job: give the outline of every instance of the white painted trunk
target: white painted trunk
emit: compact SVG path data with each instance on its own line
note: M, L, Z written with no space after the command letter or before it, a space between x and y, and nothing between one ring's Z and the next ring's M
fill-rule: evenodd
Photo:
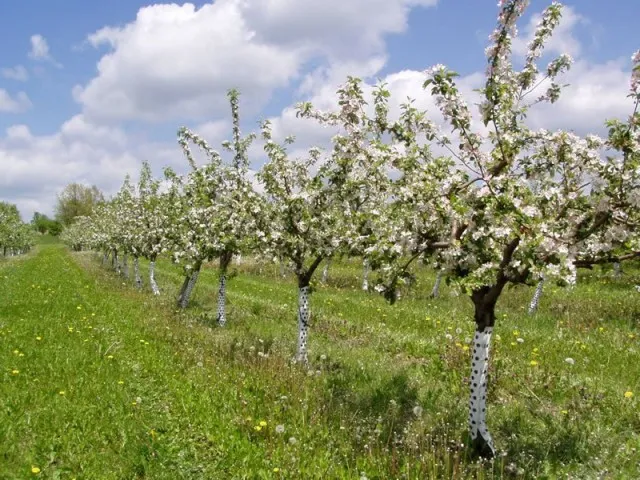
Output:
M226 322L226 274L220 275L219 284L218 296L217 303L217 319L219 326L225 326Z
M616 263L613 263L614 274L614 278L618 280L619 279L621 278L622 274L621 264L618 262L614 262Z
M542 294L544 282L543 277L538 283L535 291L529 306L528 312L530 315L535 313L538 307L540 298Z
M285 266L283 261L280 261L280 276L283 278L287 277L286 276L285 270Z
M118 256L117 252L115 252L114 255L115 268L117 273L120 274L121 274L121 269L120 260Z
M142 288L143 282L142 284L142 279L140 275L139 262L139 257L135 256L133 261L134 271L135 283L137 288Z
M323 282L321 283L326 283L328 278L328 272L331 260L329 259L328 258L323 269L321 281Z
M154 295L160 295L160 291L155 278L155 261L150 261L149 266L149 278L150 286Z
M488 374L490 340L491 339L493 327L485 327L483 331L476 331L475 335L472 361L470 399L469 427L472 442L482 442L495 454L492 438L488 430L486 420L487 372Z
M239 253L236 257L236 261L237 265L241 265L242 263L242 255L240 254Z
M298 311L298 343L296 360L304 364L308 363L308 352L307 348L308 342L308 335L310 315L309 296L309 286L299 288Z
M439 292L443 274L442 270L438 270L436 278L435 283L430 294L431 298L438 298L439 296Z
M362 289L366 291L369 289L368 278L370 269L369 267L369 263L366 259L364 260L363 261L363 274Z

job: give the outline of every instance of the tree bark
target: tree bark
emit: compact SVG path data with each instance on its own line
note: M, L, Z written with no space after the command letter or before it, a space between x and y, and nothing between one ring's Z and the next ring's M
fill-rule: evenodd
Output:
M139 262L139 258L138 256L134 256L133 264L134 266L134 273L136 288L141 289L143 284L142 279L140 275Z
M184 309L188 306L190 299L192 293L198 279L202 263L199 260L194 266L192 271L188 277L189 277L186 287L183 294L179 299L179 307Z
M129 278L129 272L128 259L128 255L126 254L124 254L122 264L123 262L122 268L122 272L123 276L127 279Z

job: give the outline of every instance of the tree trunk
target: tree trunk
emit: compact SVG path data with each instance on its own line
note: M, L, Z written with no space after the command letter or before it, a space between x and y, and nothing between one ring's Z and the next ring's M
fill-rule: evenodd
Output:
M538 283L536 289L529 306L528 313L530 315L534 314L537 310L539 303L540 298L542 294L544 282L544 278L541 278Z
M486 458L491 458L495 456L494 444L486 423L486 406L489 359L489 350L492 333L495 322L495 306L505 284L506 280L499 284L489 287L483 287L473 291L471 297L474 304L474 316L476 327L472 357L472 365L470 381L470 401L469 426L472 448L475 453Z
M125 254L123 256L123 275L127 280L129 277L129 271L128 260L128 256L129 255Z
M113 253L115 254L114 255L115 269L117 274L121 274L121 270L120 259L119 259L117 251Z
M225 308L226 304L226 274L220 273L219 284L217 304L217 321L219 326L223 327L226 323L226 312Z
M328 270L332 259L328 258L323 269L321 281L323 282L321 283L326 283L328 278Z
M440 286L443 274L442 270L438 270L436 278L435 283L430 294L430 298L438 298L439 294Z
M217 321L219 326L223 327L226 323L226 274L233 256L233 252L224 252L220 257L220 271L219 286L217 304Z
M141 289L143 284L142 279L140 275L139 262L139 258L138 256L134 256L133 264L134 268L134 273L136 288Z
M185 277L182 285L180 289L177 301L179 307L181 303L186 291L188 285L191 278L191 275L185 275Z
M103 253L102 264L103 265L107 264L108 260L108 254L106 251Z
M308 336L310 315L309 296L309 286L307 285L299 288L298 308L298 342L296 360L306 365L308 362Z
M189 274L189 279L183 294L181 298L179 298L179 304L180 308L185 309L188 305L192 293L200 273L201 266L201 262L197 262L194 266L192 271L190 275Z
M149 278L150 286L154 295L160 295L160 291L156 282L155 275L155 257L150 258L149 269Z
M613 265L614 275L614 279L618 280L621 278L622 274L621 264L618 262L614 262Z
M369 273L370 269L369 267L369 263L366 259L364 260L363 261L363 273L362 290L363 290L367 291L369 287L368 280Z

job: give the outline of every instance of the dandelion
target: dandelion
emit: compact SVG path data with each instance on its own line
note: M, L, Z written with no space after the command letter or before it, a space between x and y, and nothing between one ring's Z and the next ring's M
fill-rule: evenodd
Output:
M561 412L563 415L567 415L568 414L568 410L562 410Z
M632 398L633 396L633 392L631 391L627 391L624 393L624 397L628 399Z
M63 390L62 390L58 392L59 394L59 395L63 396L67 393Z
M521 343L520 344L524 343L524 339L520 337L519 337L516 339L517 343Z
M277 425L275 428L276 433L280 434L284 433L285 429L284 425L280 424L281 425Z
M108 354L107 359L112 359L115 357L113 355L109 355Z
M262 426L258 425L257 424L254 428L255 431L260 432L262 430Z
M261 427L265 427L267 426L267 422L263 420L264 421L260 421L259 424Z
M36 340L41 341L42 339L42 337L41 336L37 336L36 339Z
M10 372L14 375L16 375L20 373L19 370L15 369Z
M277 473L281 470L277 467L274 467L273 470L274 473Z
M456 328L455 332L458 336L459 335L462 333L462 330L459 326L458 328Z
M446 339L448 340L452 340L453 336L452 338L452 335L447 333L445 336Z
M324 354L323 353L320 357L320 360L325 361L327 358L328 357Z
M31 472L34 474L38 474L42 471L41 470L40 468L36 466L32 466L31 468Z
M565 362L570 365L574 365L575 364L575 360L573 358L569 357L567 357L566 359L565 357Z
M120 385L124 384L124 381L123 380L119 380L117 383Z
M288 439L288 443L292 445L295 445L297 443L297 439L295 437L291 437Z
M462 349L466 352L469 351L469 347L468 345L464 345Z
M538 364L538 362L534 360L531 360L530 363L531 366L537 366Z
M413 412L415 416L421 416L423 412L423 410L421 406L417 405L413 408Z

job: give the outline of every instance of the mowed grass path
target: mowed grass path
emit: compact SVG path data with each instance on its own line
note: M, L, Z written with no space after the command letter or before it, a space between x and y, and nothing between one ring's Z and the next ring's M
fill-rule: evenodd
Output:
M98 263L90 253L72 254L56 245L43 245L29 256L0 263L0 478L170 478L469 478L552 478L569 473L575 478L638 478L640 474L640 369L637 328L640 317L640 298L628 283L585 276L572 292L548 287L538 315L530 318L523 313L533 289L513 289L499 303L500 319L492 347L489 423L503 455L490 466L473 463L459 443L465 439L469 351L466 341L473 333L468 299L450 296L444 287L442 299L426 300L432 277L425 271L417 290L393 306L358 289L358 265L333 265L330 284L312 295L311 370L290 364L295 345L295 283L278 278L275 267L241 266L241 273L229 282L229 326L222 330L213 325L210 310L215 308L216 270L206 268L196 288L193 308L179 313L174 310L175 293L182 279L179 267L160 261L158 276L163 295L160 299L138 291Z

